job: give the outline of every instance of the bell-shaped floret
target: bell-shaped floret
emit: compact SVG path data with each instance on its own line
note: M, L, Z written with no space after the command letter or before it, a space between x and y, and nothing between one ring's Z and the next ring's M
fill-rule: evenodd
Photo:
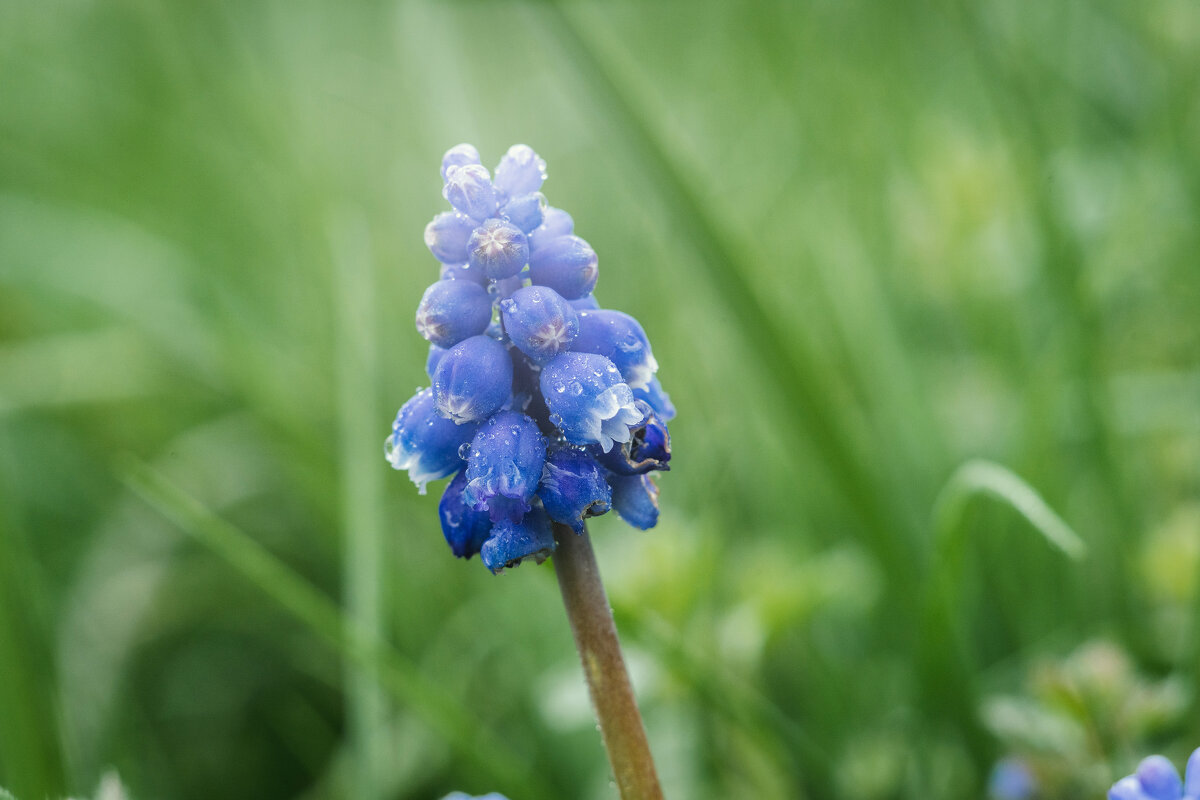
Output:
M584 518L602 515L610 509L612 492L605 478L605 471L587 454L568 447L559 447L551 450L547 457L538 493L547 512L553 520L568 525L579 534L584 530Z
M534 421L525 415L514 411L503 411L494 415L480 427L471 442L465 474L468 481L463 492L465 504L477 511L487 511L493 523L505 519L516 522L528 511L542 475L547 446L547 442Z
M658 489L648 474L625 476L610 474L608 480L612 489L612 507L625 522L638 529L645 530L655 526L659 515L658 498Z
M578 333L579 327L577 314L559 294L548 287L533 285L518 290L499 304L505 330L516 347L536 363L543 364L560 353L567 351Z
M551 554L555 547L550 518L540 505L536 505L518 522L503 520L494 525L490 535L481 548L481 555L484 565L494 573L516 566L526 559L533 559L540 564Z
M568 352L555 357L543 368L540 380L541 391L550 413L550 419L562 432L567 441L579 445L598 444L604 453L611 449L614 442L623 443L630 439L630 427L642 421L642 414L635 406L632 392L610 360L597 354Z
M525 234L512 223L494 218L487 220L473 231L468 242L468 263L474 268L483 270L491 280L498 280L513 277L520 272L528 260L529 251Z
M455 280L441 280L431 285L425 292L418 306L415 322L417 331L427 340L439 346L449 348L467 338L484 333L492 317L492 300L486 289L471 281Z
M518 144L511 146L496 168L494 185L497 191L507 197L512 197L537 192L541 187L546 177L546 163L528 145Z
M621 475L634 475L654 471L665 471L670 469L670 436L666 425L645 401L635 400L635 406L643 415L643 421L632 428L630 440L603 453L596 444L589 448L590 453L604 468Z
M675 408L671 401L669 396L663 389L657 377L653 377L645 387L634 389L635 398L646 401L653 408L658 417L665 422L672 420L676 414Z
M443 196L457 211L477 221L482 221L495 213L497 206L497 197L487 169L478 164L467 164L460 166L452 166L446 170L446 180L443 190Z
M573 233L573 220L569 213L561 209L548 206L543 210L543 219L540 225L530 232L528 238L531 251L539 249L553 240Z
M444 154L441 167L441 175L444 182L448 180L449 170L453 167L459 167L467 165L477 165L481 163L477 149L472 144L463 143L451 148Z
M598 259L596 253L586 241L576 236L568 235L555 238L533 250L529 256L529 276L532 283L551 287L567 300L577 299L591 292L595 286L598 276Z
M461 264L467 261L468 241L477 225L475 221L465 215L454 212L445 212L435 216L425 229L424 240L426 245L437 260L445 264Z
M539 192L534 192L513 197L499 209L500 216L510 222L527 235L542 224L546 205L545 197Z
M510 399L513 373L511 360L507 350L503 345L484 335L477 335L464 340L449 349L441 359L434 373L433 390L438 412L459 424L483 421Z
M1135 774L1141 786L1143 792L1152 800L1179 800L1183 792L1183 784L1176 769L1168 759L1160 755L1152 755L1142 760L1139 764Z
M439 504L439 516L444 536L455 556L468 559L479 552L482 545L490 533L492 525L492 521L487 513L473 510L464 502L463 491L467 483L465 470L459 472L445 489Z
M458 425L440 415L436 409L432 390L427 388L420 391L400 408L394 421L391 434L385 441L385 456L395 470L406 470L421 494L425 494L427 482L448 476L463 465L459 449L473 438L477 425Z
M574 351L595 353L609 358L619 369L625 381L633 389L643 388L647 386L658 366L645 333L640 324L630 315L614 310L579 311L579 335L572 345Z
M571 306L577 311L597 310L601 308L593 294L588 294L574 300L568 301Z

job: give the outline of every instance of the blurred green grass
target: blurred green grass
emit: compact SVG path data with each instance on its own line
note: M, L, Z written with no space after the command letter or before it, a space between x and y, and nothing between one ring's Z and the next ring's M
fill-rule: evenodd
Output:
M1165 556L1200 537L1193 510L1200 490L1200 12L1190 0L1122 2L694 3L207 3L71 1L0 6L0 783L23 798L85 793L113 766L138 798L437 797L454 787L526 798L611 796L604 763L549 567L497 577L449 557L435 524L436 491L423 498L378 455L392 412L423 379L424 354L411 312L436 270L420 232L441 205L436 163L447 146L470 140L491 164L514 141L532 144L550 164L546 192L601 254L600 301L643 320L680 416L672 429L678 466L662 479L663 523L644 535L605 517L593 531L669 797L958 797L976 794L1001 746L981 726L982 697L1018 686L1024 665L1102 634L1119 641L1151 675L1176 675L1200 691L1200 599L1191 558ZM344 622L439 688L475 727L511 748L509 770L490 768L406 697L279 604L272 578L250 580L128 489L127 456L142 460L343 610ZM1026 520L1003 503L970 502L958 520L962 558L935 560L935 502L958 467L983 458L1012 469L1088 544L1088 558L1072 563L1029 534ZM1194 721L1164 733L1164 748L1200 743ZM955 602L939 617L931 587L950 581ZM1118 772L1136 752L1094 754Z

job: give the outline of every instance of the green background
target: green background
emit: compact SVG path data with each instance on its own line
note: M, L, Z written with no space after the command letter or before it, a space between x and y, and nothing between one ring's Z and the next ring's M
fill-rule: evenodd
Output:
M7 0L0 4L0 783L24 799L86 794L114 767L136 798L436 798L453 788L525 799L614 797L550 564L498 576L450 556L435 521L439 483L424 498L381 458L393 412L426 379L412 312L438 267L421 242L424 223L445 208L437 168L444 149L471 141L491 167L512 142L530 143L550 165L544 191L600 254L598 299L643 321L675 405L673 470L661 477L662 522L643 534L608 515L591 526L668 798L977 797L1003 744L980 712L991 693L1019 692L1028 665L1102 636L1117 643L1147 677L1177 680L1185 712L1143 744L1097 724L1088 751L1105 785L1155 746L1179 761L1199 742L1200 364L1200 10L1192 0L1077 1L398 3ZM1083 559L1055 551L1060 519L1088 545Z

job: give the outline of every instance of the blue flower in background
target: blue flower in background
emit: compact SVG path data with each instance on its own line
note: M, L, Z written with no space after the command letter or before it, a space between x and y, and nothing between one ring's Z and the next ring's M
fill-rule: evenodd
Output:
M498 793L491 793L480 796L475 796L469 795L463 792L452 792L441 799L444 800L509 800L506 797Z
M1168 759L1160 755L1149 756L1141 761L1134 774L1125 777L1114 784L1108 793L1109 800L1200 800L1200 747L1191 754L1186 766L1185 777L1181 782L1178 772Z
M1024 761L1016 758L1005 758L997 762L992 769L988 782L988 796L994 800L1028 800L1034 795L1036 784L1034 776Z
M655 374L657 367L645 330L631 315L601 308L592 292L598 279L598 257L588 242L575 234L574 219L564 210L549 206L541 190L546 177L546 163L527 145L513 145L490 174L473 145L460 144L445 152L441 166L443 196L452 207L437 214L425 228L424 243L439 263L439 280L424 292L416 312L416 328L430 343L425 369L432 383L400 408L384 449L393 468L406 469L423 494L427 481L452 476L437 509L445 540L456 557L478 555L494 574L530 559L541 563L555 548L553 523L583 532L585 519L613 510L634 528L652 528L658 520L658 490L648 473L669 469L670 439L666 424L676 412Z

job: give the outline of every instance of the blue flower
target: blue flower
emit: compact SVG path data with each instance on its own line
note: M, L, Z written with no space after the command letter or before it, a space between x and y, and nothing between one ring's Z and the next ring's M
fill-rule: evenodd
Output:
M598 446L591 446L592 455L599 463L612 472L621 475L633 475L660 470L665 471L670 469L669 463L671 455L669 432L665 424L645 401L635 399L635 407L643 416L642 421L632 428L630 439L606 452L600 451Z
M537 364L544 364L560 353L569 349L579 332L578 314L555 290L542 286L529 286L518 290L500 302L501 317L505 330L515 347Z
M441 169L441 174L444 184L448 179L449 168L472 164L477 165L481 163L478 151L473 145L463 143L451 148L444 154Z
M1185 781L1181 781L1178 773L1169 760L1160 755L1149 756L1141 761L1135 773L1120 780L1112 786L1108 793L1109 800L1200 800L1200 747L1191 754L1187 764Z
M572 235L556 237L536 248L529 254L529 277L532 283L551 287L567 300L577 299L591 292L596 284L598 276L598 258L591 246L582 238Z
M474 230L470 237L467 245L469 265L473 268L483 270L490 280L499 280L513 277L522 270L528 259L529 251L525 234L515 224L499 219L488 219Z
M466 471L459 472L446 488L439 503L439 516L444 536L455 556L468 559L473 555L480 552L480 548L490 533L492 524L488 513L474 510L464 502L463 491L467 484Z
M393 423L392 432L385 441L385 456L395 470L409 470L409 476L422 495L426 492L426 482L448 476L464 465L458 451L475 433L476 425L458 425L438 414L431 389L425 387L400 408Z
M445 348L449 348L469 337L479 335L485 331L492 318L492 305L490 296L484 288L474 282L459 280L441 280L430 286L423 295L417 310L415 322L417 331L429 342Z
M523 143L511 146L496 168L494 186L505 198L537 192L541 187L546 177L546 162L531 148Z
M608 452L614 444L630 441L630 427L642 421L643 414L635 407L631 389L621 379L620 373L609 359L595 354L570 352L557 356L544 367L540 379L540 387L550 413L550 421L561 429L566 440L576 445L599 444L602 451Z
M477 223L465 215L451 211L438 214L426 227L424 235L425 243L437 260L445 264L461 264L467 261L467 244Z
M465 793L456 791L445 796L442 800L508 800L503 795L494 792L481 796L472 796Z
M512 364L507 350L503 345L484 335L475 335L455 345L440 359L434 374L433 391L437 407L440 413L458 423L483 421L508 401L511 395L513 373Z
M538 494L549 516L555 521L568 525L579 534L584 530L584 517L603 515L610 509L612 492L607 483L605 470L589 455L569 447L558 447L550 450L547 456Z
M500 216L514 225L524 233L528 235L543 223L546 204L544 195L540 192L534 192L521 195L512 198L499 209Z
M570 214L561 209L548 206L543 211L543 220L540 225L530 232L528 238L531 251L535 250L555 239L573 233L574 227L573 219Z
M608 478L612 491L612 507L622 519L635 528L645 530L655 526L659 515L658 498L658 489L648 474L625 476L610 473Z
M487 169L478 164L467 164L460 166L452 166L447 169L443 195L458 212L479 221L485 220L495 212L497 207L497 197Z
M592 293L598 278L598 256L588 243L574 233L574 219L564 210L550 206L541 191L546 175L544 160L527 145L513 145L490 174L473 145L460 144L447 151L442 159L443 196L452 208L436 215L425 228L425 244L439 263L439 281L426 290L417 308L416 329L430 342L425 367L432 383L400 408L384 451L395 469L406 469L423 494L427 481L455 474L438 503L443 534L454 555L467 558L479 552L487 568L495 573L528 559L543 560L554 548L551 519L582 533L585 519L615 509L629 524L646 529L658 521L657 488L645 474L670 468L670 439L666 424L676 411L654 375L657 366L644 330L631 316L601 308Z
M516 566L526 559L533 559L539 564L551 554L555 547L550 518L540 505L535 505L520 521L502 520L494 525L491 534L481 547L481 557L485 566L494 573Z
M659 367L652 353L649 342L640 324L632 317L619 311L607 310L579 311L579 335L572 347L574 351L595 353L606 357L614 363L631 389L645 388Z
M505 411L494 415L480 427L471 442L465 474L467 482L463 492L464 502L477 512L487 510L493 523L505 519L516 522L528 511L542 475L548 442L534 421L525 415L514 411Z

